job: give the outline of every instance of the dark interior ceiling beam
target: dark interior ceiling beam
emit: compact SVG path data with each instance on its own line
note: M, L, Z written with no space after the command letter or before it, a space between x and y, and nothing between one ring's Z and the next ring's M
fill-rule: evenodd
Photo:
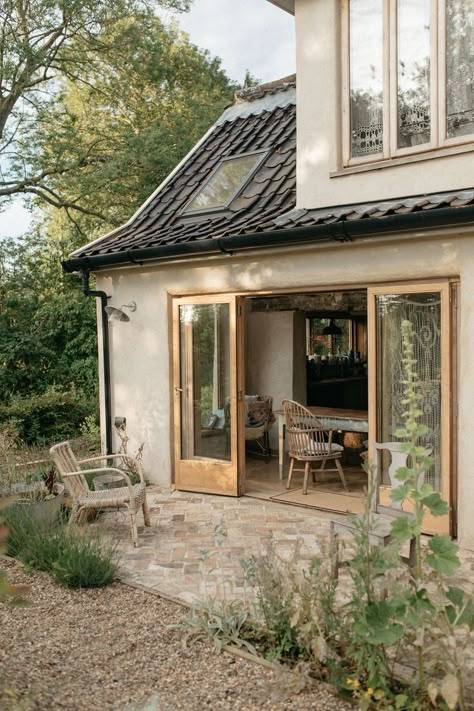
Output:
M305 294L286 294L275 296L256 297L251 299L251 311L256 312L297 310L310 313L315 317L329 317L333 315L341 318L367 314L367 294L365 290L360 291L346 291L324 292Z

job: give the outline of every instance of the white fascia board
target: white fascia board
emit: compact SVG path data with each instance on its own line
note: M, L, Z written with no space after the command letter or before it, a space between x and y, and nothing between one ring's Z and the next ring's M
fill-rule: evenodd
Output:
M215 122L198 142L193 147L168 175L156 189L136 211L126 223L112 230L108 233L82 246L70 254L69 259L75 256L84 249L95 245L99 243L103 240L113 235L117 232L125 227L129 226L154 198L171 180L181 168L204 142L215 129L219 122Z
M267 0L272 4L280 8L293 15L295 14L295 0Z

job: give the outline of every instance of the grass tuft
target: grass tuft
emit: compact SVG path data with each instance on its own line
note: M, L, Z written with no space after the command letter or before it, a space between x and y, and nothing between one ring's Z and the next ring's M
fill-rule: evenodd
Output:
M104 586L112 582L117 572L118 558L116 544L102 538L96 534L83 533L75 529L67 529L60 517L37 518L31 514L30 506L13 504L2 511L3 522L8 527L8 536L6 540L6 550L7 554L20 560L31 568L51 573L62 585L75 588L87 588Z

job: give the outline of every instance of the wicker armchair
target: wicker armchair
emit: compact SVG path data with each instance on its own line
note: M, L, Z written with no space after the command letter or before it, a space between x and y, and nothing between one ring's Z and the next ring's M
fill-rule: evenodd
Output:
M255 454L264 455L266 463L270 460L271 454L269 433L275 421L275 417L273 413L273 397L265 395L245 395L245 406L246 410L245 429L245 441L254 443L257 447L254 451ZM224 409L225 425L227 436L230 430L230 398L227 398Z
M103 455L82 460L77 460L68 441L54 445L50 450L50 454L63 479L66 490L72 499L72 509L69 523L80 522L83 513L89 509L100 509L114 507L125 507L128 511L132 539L134 544L138 547L138 535L136 517L138 510L142 508L145 526L150 526L150 521L148 507L146 499L146 487L140 462L132 457L124 454ZM97 491L90 491L85 474L95 473L120 475L124 481L124 487ZM140 479L138 484L132 484L128 475L122 470L115 467L102 466L94 468L84 468L83 465L95 462L103 462L120 459L126 462L137 471Z
M345 490L348 489L340 459L344 450L342 446L332 442L333 431L324 428L320 421L306 408L297 402L290 400L283 400L282 404L285 416L286 431L289 444L290 467L287 485L288 490L291 485L291 480L294 471L304 471L303 494L307 494L309 474L318 471L312 464L318 462L325 471L337 471ZM335 468L325 468L326 462L334 460ZM304 468L295 468L295 461L304 462Z

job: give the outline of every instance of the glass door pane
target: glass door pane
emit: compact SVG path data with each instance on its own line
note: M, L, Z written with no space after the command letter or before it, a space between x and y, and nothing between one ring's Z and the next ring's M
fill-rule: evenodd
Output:
M173 374L174 404L174 480L177 488L183 490L237 496L243 483L238 470L243 468L243 459L239 448L238 431L242 431L244 413L237 392L243 390L241 379L244 373L241 364L242 312L238 298L230 294L173 299Z
M378 381L379 441L386 442L398 441L395 432L403 423L402 417L406 407L403 402L404 397L401 326L403 320L412 322L414 341L413 345L417 376L423 398L423 414L420 420L429 430L419 443L432 448L434 463L425 478L437 491L441 491L441 421L442 403L441 380L441 296L439 292L425 293L385 294L376 297L376 301L379 377ZM389 485L386 460L383 473L383 483Z
M230 443L232 422L230 406L230 367L229 334L230 321L229 304L188 304L179 306L181 377L182 396L181 401L181 454L183 459L206 458L229 461L231 457Z
M450 285L446 280L435 283L394 285L368 288L369 347L369 448L371 460L375 461L374 442L397 442L396 430L403 424L403 415L406 409L402 355L402 322L407 319L413 326L413 346L417 378L422 396L420 423L426 426L427 432L420 440L419 445L431 448L433 463L425 478L449 505L452 499L452 422L451 411L453 396L451 389L452 354L455 349L454 337L451 331L450 300ZM382 505L390 507L390 485L388 470L390 453L385 451L379 461L382 470L378 472L379 487L378 498ZM454 516L435 517L427 513L424 522L424 533L450 533ZM410 511L411 505L407 500L403 507Z

